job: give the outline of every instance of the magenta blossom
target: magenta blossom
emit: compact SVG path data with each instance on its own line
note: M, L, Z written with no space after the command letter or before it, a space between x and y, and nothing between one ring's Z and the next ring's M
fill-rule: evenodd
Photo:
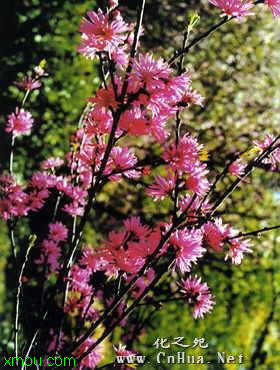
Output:
M146 88L150 93L157 89L162 88L165 86L164 80L167 80L171 74L171 70L167 63L161 58L156 60L151 54L140 54L138 60L134 64L133 72L131 76L131 83L141 83L141 86Z
M170 243L175 250L176 255L174 263L174 268L178 268L182 273L189 272L191 269L192 264L196 264L198 259L201 258L206 251L202 246L202 233L198 230L192 230L185 229L181 230L177 230L170 238Z
M201 94L200 94L195 90L190 87L185 93L182 99L182 101L181 103L183 106L187 104L188 105L192 104L201 106L202 108L204 99Z
M230 245L229 250L226 254L226 258L225 259L231 258L233 264L239 265L242 261L244 253L252 253L251 245L252 245L250 240L237 238L238 239L231 239L230 241Z
M256 146L258 147L260 151L263 151L270 148L272 146L277 146L268 156L268 157L263 160L264 163L271 164L272 168L272 171L276 169L280 162L280 153L279 140L277 144L275 136L269 134L265 136L264 140L259 140L255 141Z
M224 14L230 16L236 17L239 19L244 18L242 17L252 15L255 13L250 12L250 10L254 5L252 1L253 0L209 0L209 2L223 10Z
M78 370L82 370L86 368L93 369L95 369L98 364L102 359L103 355L102 354L103 347L102 345L98 345L93 351L91 351L89 355L84 358L81 362L81 364L76 366L75 369ZM79 356L83 355L96 341L95 339L91 338L87 338L80 346L76 351L74 355L75 355L75 358L79 358Z
M104 14L99 8L98 12L91 11L87 13L88 19L84 18L80 26L79 30L82 34L82 40L81 44L78 49L78 51L88 58L92 58L95 57L96 53L100 51L106 51L111 53L115 50L122 44L123 44L127 36L127 33L129 29L128 25L124 22L121 16L119 15L111 20L109 18L109 14Z
M19 217L27 215L30 209L29 204L29 197L24 191L21 185L17 184L14 176L8 175L0 175L0 217L7 221L9 219L13 216Z
M66 227L60 222L55 222L57 223L50 224L49 227L49 238L55 242L65 241L67 239L68 231Z
M29 76L25 76L22 81L18 82L15 82L15 86L16 85L22 89L28 91L28 90L31 91L37 89L41 87L41 82Z
M188 302L193 308L193 314L194 318L203 318L205 314L210 312L212 310L215 303L212 295L207 284L201 282L201 278L196 277L190 277L186 280L182 281L180 285L181 291L185 296Z
M230 236L230 230L228 225L223 224L221 219L217 218L214 222L209 221L203 226L204 236L204 240L207 246L211 247L214 251L218 252L222 252L224 242L226 238Z
M26 111L22 108L21 109L17 108L16 107L16 111L8 116L8 123L5 128L6 132L10 132L12 133L14 137L29 133L33 124L34 120L30 112Z
M230 164L229 169L228 169L230 174L234 175L238 177L244 175L245 171L246 165L242 159L238 159L236 160Z
M280 17L280 0L265 0L265 4L270 8L272 13L274 17Z
M45 170L52 169L56 167L60 167L64 162L62 159L58 158L48 158L47 160L43 161L41 167Z
M155 176L155 182L147 188L146 193L150 196L154 198L156 200L160 199L164 199L167 195L170 195L175 187L176 180L174 174L170 172L169 172L166 177L160 176L161 175Z

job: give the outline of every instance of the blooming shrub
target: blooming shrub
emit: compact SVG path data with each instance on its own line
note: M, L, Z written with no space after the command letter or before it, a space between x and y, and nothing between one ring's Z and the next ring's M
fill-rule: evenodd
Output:
M25 106L31 92L41 87L45 72L42 66L36 67L32 75L16 85L26 92L21 106L9 115L5 129L12 139L8 171L0 177L0 215L7 222L15 267L22 261L15 238L18 223L24 218L30 219L38 212L47 212L44 231L34 235L26 249L24 261L18 272L19 286L16 301L14 348L16 356L29 354L44 349L46 355L74 355L77 359L77 369L95 368L104 356L104 342L118 326L122 331L121 340L129 345L135 336L140 336L145 328L129 323L129 314L143 304L159 305L154 289L161 284L163 276L170 274L167 298L161 297L162 301L178 299L190 305L194 319L203 318L213 310L215 302L211 290L201 277L189 275L208 253L224 254L224 259L238 265L247 254L253 253L253 243L248 236L270 229L242 233L218 217L217 210L238 186L246 186L244 180L259 164L265 164L268 171L278 171L280 160L280 136L269 135L253 143L256 155L249 161L240 156L227 166L221 177L229 176L233 181L227 190L214 199L213 193L219 180L212 182L207 163L207 144L200 143L197 136L189 133L183 119L183 112L195 105L203 106L203 97L192 86L192 75L184 70L184 56L194 44L186 44L195 24L189 23L182 48L168 62L149 53L141 53L138 40L143 32L142 23L145 1L141 2L136 25L126 23L120 13L117 1L109 1L107 11L89 12L80 25L81 41L78 50L85 58L98 59L103 81L94 96L89 97L75 134L71 139L70 151L63 158L51 157L44 160L30 179L20 185L13 168L14 154L21 136L30 132L34 123L32 116ZM145 194L156 202L168 201L166 217L150 223L137 216L130 216L110 231L98 245L83 245L83 233L91 211L95 206L97 197L107 183L118 183L122 181L133 181L143 187ZM38 330L31 334L29 345L20 346L22 339L19 335L19 308L23 285L31 287L38 276L41 282L42 292L38 317ZM240 19L252 14L253 2L240 0L211 1L227 15L211 31L233 19ZM131 144L135 138L148 142L150 146L160 144L159 162L147 165ZM279 4L267 2L276 16L279 12ZM134 353L119 343L116 352ZM212 32L206 32L196 39L196 44ZM178 283L179 289L174 291L174 281Z

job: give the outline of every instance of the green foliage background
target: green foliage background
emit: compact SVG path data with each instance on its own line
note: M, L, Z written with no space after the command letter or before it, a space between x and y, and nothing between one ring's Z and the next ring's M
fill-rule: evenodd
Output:
M22 140L21 147L16 154L17 171L24 169L25 175L29 175L42 159L50 155L62 155L68 149L68 137L74 130L87 98L96 90L99 80L97 66L77 54L76 49L79 38L77 30L81 17L95 6L95 2L87 0L66 1L12 0L3 5L0 21L1 49L1 107L0 123L4 124L6 115L13 110L21 94L11 83L46 58L49 76L40 95L34 94L30 106L36 118L36 128L33 135ZM205 107L189 111L185 118L185 128L197 133L209 151L209 163L213 178L237 152L250 148L252 140L269 131L274 133L279 132L280 104L280 68L280 24L262 7L258 5L257 15L244 23L231 22L195 48L186 58L186 68L192 72L195 87L206 97ZM280 369L279 321L280 315L277 299L279 292L279 232L273 232L256 239L253 256L247 258L242 266L232 267L218 256L214 256L196 271L203 276L213 290L217 304L213 313L201 321L194 321L187 306L174 303L165 306L152 321L152 326L147 328L138 346L140 352L154 359L156 351L152 344L159 337L172 339L181 336L185 337L185 343L191 343L197 337L204 337L209 345L208 349L186 350L190 354L204 354L208 361L215 360L217 350L235 355L244 354L245 365L175 365L161 364L144 366L153 369L193 369ZM145 49L153 48L157 54L167 57L180 45L182 32L192 11L197 10L201 17L195 32L201 32L219 20L219 11L205 2L189 1L149 0L144 22L147 31L141 44ZM232 222L242 229L248 231L279 223L279 201L276 196L279 192L279 174L266 174L259 168L250 179L250 183L234 193L220 211L225 221ZM122 219L128 214L139 214L149 222L165 212L166 204L157 204L144 198L143 192L132 183L121 183L116 186L107 186L99 198L98 208L92 212L92 217L103 212L93 228L91 222L87 226L87 240L94 245L107 231L113 218ZM0 311L2 337L7 328L5 293L5 267L9 246L4 225L0 225ZM120 1L128 17L132 19L135 15L136 2ZM1 168L5 168L7 152L7 137L1 137ZM226 179L218 190L224 189L230 179ZM99 1L101 7L105 1Z

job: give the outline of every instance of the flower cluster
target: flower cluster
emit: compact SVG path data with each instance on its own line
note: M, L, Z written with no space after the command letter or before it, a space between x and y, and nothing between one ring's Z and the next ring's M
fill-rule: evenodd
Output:
M229 225L223 224L221 219L217 218L214 222L208 222L203 226L204 236L204 241L207 247L219 253L225 251L226 255L225 256L226 260L229 256L231 259L233 264L240 264L242 260L244 253L253 253L250 247L251 243L249 239L243 239L238 236L240 233ZM228 250L224 249L228 247Z
M7 220L14 216L17 217L26 216L28 212L29 208L29 199L28 195L24 192L22 187L16 183L16 181L14 177L10 175L0 175L0 216L5 220Z
M124 226L123 230L110 232L108 240L104 241L104 245L101 247L96 249L94 253L87 253L83 258L83 262L91 267L95 271L103 271L110 277L116 277L119 273L134 274L138 272L145 263L145 258L153 253L160 240L160 232L156 229L152 229L141 223L139 217L133 217L126 220L123 225Z
M48 273L54 273L59 271L60 265L59 260L62 254L59 244L67 239L68 231L65 225L60 222L56 222L49 225L49 231L48 238L43 241L41 247L41 253L40 258L35 262L38 264L43 264L48 266Z
M201 278L196 277L190 277L186 280L182 281L179 285L182 293L188 302L193 308L193 314L194 318L202 318L205 314L210 312L213 308L214 303L212 294L210 292L209 288L207 284L201 282Z

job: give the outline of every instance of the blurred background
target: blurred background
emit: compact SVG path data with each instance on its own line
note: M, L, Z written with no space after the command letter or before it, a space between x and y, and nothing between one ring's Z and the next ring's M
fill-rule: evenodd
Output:
M79 41L78 27L82 16L88 11L104 5L105 1L73 0L8 0L1 3L0 24L0 84L1 88L0 111L0 125L4 124L5 118L17 105L22 93L12 84L46 58L48 76L40 93L35 91L29 104L36 121L35 130L31 136L21 139L21 144L16 153L15 170L28 177L41 160L51 155L63 155L69 148L69 135L75 131L79 117L88 97L96 90L100 80L97 65L77 54L76 48ZM213 178L237 152L245 151L252 146L252 141L269 133L279 133L280 111L280 24L263 6L257 6L255 17L250 17L243 23L231 22L191 51L186 60L187 68L192 74L195 88L205 97L204 107L192 109L186 113L185 120L188 130L198 135L209 151L209 164ZM213 256L197 269L213 290L217 304L212 314L200 321L194 320L188 308L175 302L167 304L153 317L152 324L147 326L136 348L144 355L153 356L159 351L152 345L158 337L167 338L185 337L185 343L191 344L195 338L204 338L208 345L206 349L197 348L189 350L190 354L206 356L209 361L216 358L216 351L234 355L244 354L244 365L157 365L156 369L280 369L280 326L279 291L280 287L279 256L280 235L278 230L256 237L253 255L245 258L242 266L233 266L223 261L222 257ZM183 31L192 12L197 11L201 18L195 32L202 32L218 21L220 12L205 1L148 0L144 20L145 33L142 39L142 47L164 57L170 56L181 45ZM243 187L237 190L219 211L224 221L233 223L242 230L248 231L279 224L280 188L279 173L267 173L260 167ZM143 191L131 182L122 183L105 187L98 200L98 210L102 212L102 217L95 222L95 229L88 222L86 234L89 243L93 245L105 235L114 219L122 220L128 214L139 214L150 223L165 214L165 203L158 204L145 197ZM0 341L5 338L10 328L9 315L10 307L5 297L9 296L8 267L9 244L5 227L0 223ZM136 1L119 1L128 19L135 19ZM1 149L0 160L1 172L5 167L8 154L6 136L1 135L0 140ZM226 178L217 190L223 189L231 179ZM23 226L20 232L23 236L26 231ZM147 369L156 367L145 365Z

